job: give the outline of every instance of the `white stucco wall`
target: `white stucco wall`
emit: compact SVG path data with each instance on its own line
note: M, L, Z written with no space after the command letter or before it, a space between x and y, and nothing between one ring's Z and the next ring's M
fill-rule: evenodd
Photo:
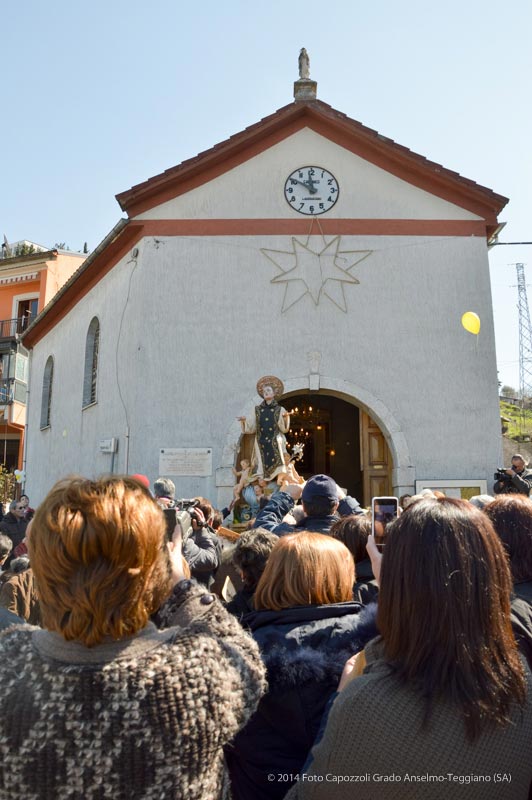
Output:
M159 447L213 447L213 469L230 465L238 432L237 415L250 413L256 400L255 382L263 374L279 374L290 392L309 386L309 352L320 352L321 387L338 393L342 387L361 387L362 404L370 397L380 422L391 420L396 430L386 431L400 468L414 467L416 478L489 478L500 457L500 430L490 289L485 241L478 238L450 237L341 237L341 250L372 250L370 255L350 271L361 283L345 286L346 314L323 296L316 307L308 294L282 314L284 286L270 282L279 272L260 249L290 250L289 236L255 237L159 237L142 240L137 261L125 258L33 350L27 459L27 492L37 503L57 477L73 471L91 475L110 470L111 456L98 453L98 440L115 436L121 439L115 470L124 470L125 428L130 427L129 472L145 472L152 480L157 476ZM85 337L93 315L100 317L100 356L97 405L81 410ZM39 431L43 367L49 354L55 358L51 429ZM204 494L217 500L216 477L177 479L178 495ZM476 310L482 321L481 334L475 338L463 330L459 320L465 310ZM220 483L227 473L218 473Z
M361 405L382 426L394 458L394 482L399 490L417 479L489 479L500 460L500 431L494 339L486 243L482 238L441 236L341 236L339 251L371 251L348 272L359 284L342 283L347 310L343 311L322 293L316 305L302 283L290 284L298 301L282 311L286 283L271 283L283 273L261 250L289 253L293 247L292 236L148 236L138 243L138 257L125 256L34 349L32 356L27 448L27 492L37 504L56 479L71 472L95 475L111 470L146 473L153 481L158 475L159 450L163 447L212 447L213 476L175 480L180 496L204 494L221 503L230 499L231 467L239 431L236 416L252 414L257 377L273 373L284 380L287 393L309 389L310 353L319 353L319 375L312 378L322 389ZM145 219L278 218L304 220L287 205L283 193L285 178L300 165L313 164L330 170L340 183L340 200L323 218L477 220L475 215L396 178L306 128L232 171L142 215ZM94 315L101 320L97 403L82 411L83 369L87 329ZM50 429L39 430L43 370L49 354L55 358ZM483 322L479 337L465 333L459 320L466 310L474 310ZM119 438L117 458L98 452L100 439ZM296 237L317 253L335 237ZM297 263L288 256L274 256L287 269ZM347 269L356 257L347 256L336 264Z
M320 166L332 172L340 184L340 199L324 218L479 220L478 216L416 187L355 155L308 128L305 128L214 180L139 215L136 219L187 219L294 218L294 213L284 198L283 191L285 180L296 168L306 165Z

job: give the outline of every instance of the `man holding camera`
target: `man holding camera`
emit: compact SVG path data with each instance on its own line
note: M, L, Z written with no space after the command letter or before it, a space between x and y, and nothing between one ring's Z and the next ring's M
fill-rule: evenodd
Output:
M191 576L208 589L214 582L216 573L221 563L221 544L212 526L214 511L212 504L205 498L201 497L196 499L196 504L186 509L190 519L190 527L183 535L182 549L183 555L190 568Z
M521 454L515 454L511 460L511 469L498 469L494 476L497 480L494 486L494 494L515 493L523 494L529 496L532 485L532 471L527 469L527 465Z

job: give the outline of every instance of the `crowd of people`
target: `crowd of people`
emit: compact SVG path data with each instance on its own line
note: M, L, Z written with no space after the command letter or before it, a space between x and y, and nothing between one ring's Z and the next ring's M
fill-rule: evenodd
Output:
M475 800L524 800L532 796L532 503L529 495L532 478L517 454L495 497L453 499L431 491L401 497L402 513L387 527L384 548L376 548L370 515L327 475L281 482L245 530L226 538L223 517L205 497L177 501L174 482L161 476L152 484L142 475L59 481L34 513L27 498L13 502L0 528L0 653L3 677L0 699L0 799L32 798L258 800L328 800L406 798Z

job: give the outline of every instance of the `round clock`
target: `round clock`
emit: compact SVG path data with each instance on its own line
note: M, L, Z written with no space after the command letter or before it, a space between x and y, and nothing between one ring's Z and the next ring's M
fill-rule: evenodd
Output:
M285 197L290 206L299 213L306 215L320 215L330 210L336 204L339 194L339 188L337 180L329 171L317 166L305 166L294 171L286 180L284 190Z

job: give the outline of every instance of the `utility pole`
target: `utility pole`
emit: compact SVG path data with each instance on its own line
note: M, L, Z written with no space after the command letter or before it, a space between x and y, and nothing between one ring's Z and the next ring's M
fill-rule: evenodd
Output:
M524 434L525 422L525 401L529 403L532 396L532 329L528 304L525 274L525 264L516 262L518 297L519 329L519 388L521 412L521 434Z

